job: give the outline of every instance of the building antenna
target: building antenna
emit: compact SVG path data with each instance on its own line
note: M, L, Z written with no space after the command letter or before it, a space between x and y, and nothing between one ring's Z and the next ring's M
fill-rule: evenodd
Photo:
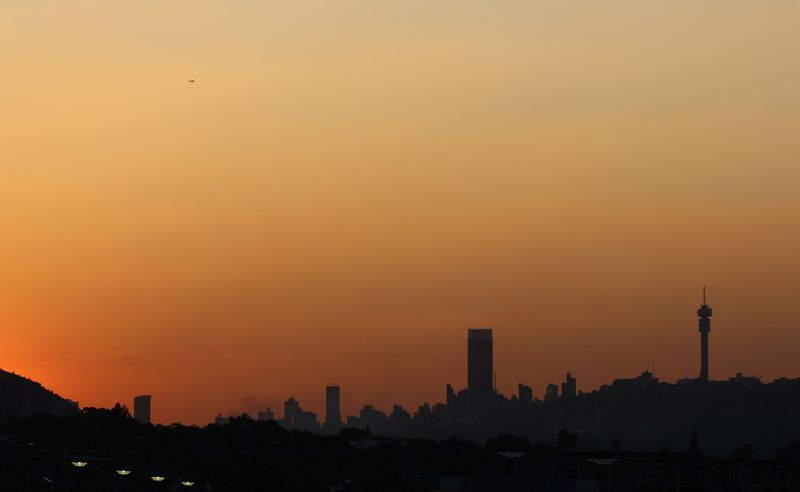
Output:
M705 305L707 304L706 299L706 286L704 283L703 288L703 305Z

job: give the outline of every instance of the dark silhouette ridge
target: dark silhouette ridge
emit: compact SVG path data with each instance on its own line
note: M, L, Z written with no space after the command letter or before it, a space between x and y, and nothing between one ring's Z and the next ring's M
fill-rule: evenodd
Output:
M39 383L19 375L0 370L0 424L5 423L14 418L23 418L36 413L46 413L61 416L65 416L77 413L78 409L78 404L65 399L45 388Z

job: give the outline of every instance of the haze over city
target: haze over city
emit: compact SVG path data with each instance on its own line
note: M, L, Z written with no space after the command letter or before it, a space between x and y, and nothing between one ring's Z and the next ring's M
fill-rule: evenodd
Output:
M0 74L0 279L0 367L28 376L85 406L108 406L152 393L154 422L208 423L216 414L278 408L290 394L321 415L326 384L342 386L342 413L351 414L367 402L383 409L443 401L445 383L466 387L465 329L492 326L498 391L511 396L522 381L537 395L571 370L583 391L652 368L663 381L698 376L697 310L705 283L714 312L711 377L725 380L739 371L766 379L800 375L796 305L800 274L800 179L799 6L793 2L671 2L665 6L620 0L579 6L553 2L357 1L280 3L245 1L35 2L9 0L0 7L0 55L12 69Z

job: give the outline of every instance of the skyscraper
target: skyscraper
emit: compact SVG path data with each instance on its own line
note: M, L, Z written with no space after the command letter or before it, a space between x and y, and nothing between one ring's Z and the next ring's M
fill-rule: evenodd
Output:
M571 372L567 372L565 382L562 383L561 392L561 397L572 397L576 396L577 392L576 379L572 376Z
M151 423L151 395L140 395L134 397L134 418L140 422L145 423Z
M533 398L533 391L531 387L521 383L518 383L518 400L521 402L528 403L532 402Z
M337 432L342 425L342 420L340 410L340 388L337 384L330 386L326 386L326 404L325 427L328 432Z
M558 397L558 385L551 383L547 385L544 396L544 401L555 401Z
M474 394L491 394L493 390L493 348L492 329L468 329L468 390Z
M257 420L260 421L270 421L274 420L274 414L270 407L267 407L266 410L259 411L257 416Z
M704 285L703 290L703 303L697 311L697 314L699 318L699 328L701 339L701 345L700 347L701 355L700 381L707 382L709 378L708 335L711 329L711 322L712 310L708 305L706 301L706 289Z
M287 429L293 429L298 427L301 411L299 403L294 397L291 397L284 402L284 418L281 424Z

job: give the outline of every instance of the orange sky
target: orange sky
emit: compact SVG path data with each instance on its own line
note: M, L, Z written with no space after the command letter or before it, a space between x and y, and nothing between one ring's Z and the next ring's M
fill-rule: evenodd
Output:
M765 377L800 376L797 357L800 250L800 4L786 0L745 1L599 2L442 0L302 2L235 0L47 1L5 0L0 8L0 354L0 368L27 375L83 405L107 406L152 392L156 422L206 423L218 412L279 408L289 394L322 416L325 383L339 382L346 414L371 401L381 408L444 400L444 384L466 385L466 327L493 327L499 388L508 395L526 381L538 396L571 369L584 391L655 365L657 375L669 381L698 372L697 304L705 281L715 313L711 336L711 376L725 379L739 369Z

